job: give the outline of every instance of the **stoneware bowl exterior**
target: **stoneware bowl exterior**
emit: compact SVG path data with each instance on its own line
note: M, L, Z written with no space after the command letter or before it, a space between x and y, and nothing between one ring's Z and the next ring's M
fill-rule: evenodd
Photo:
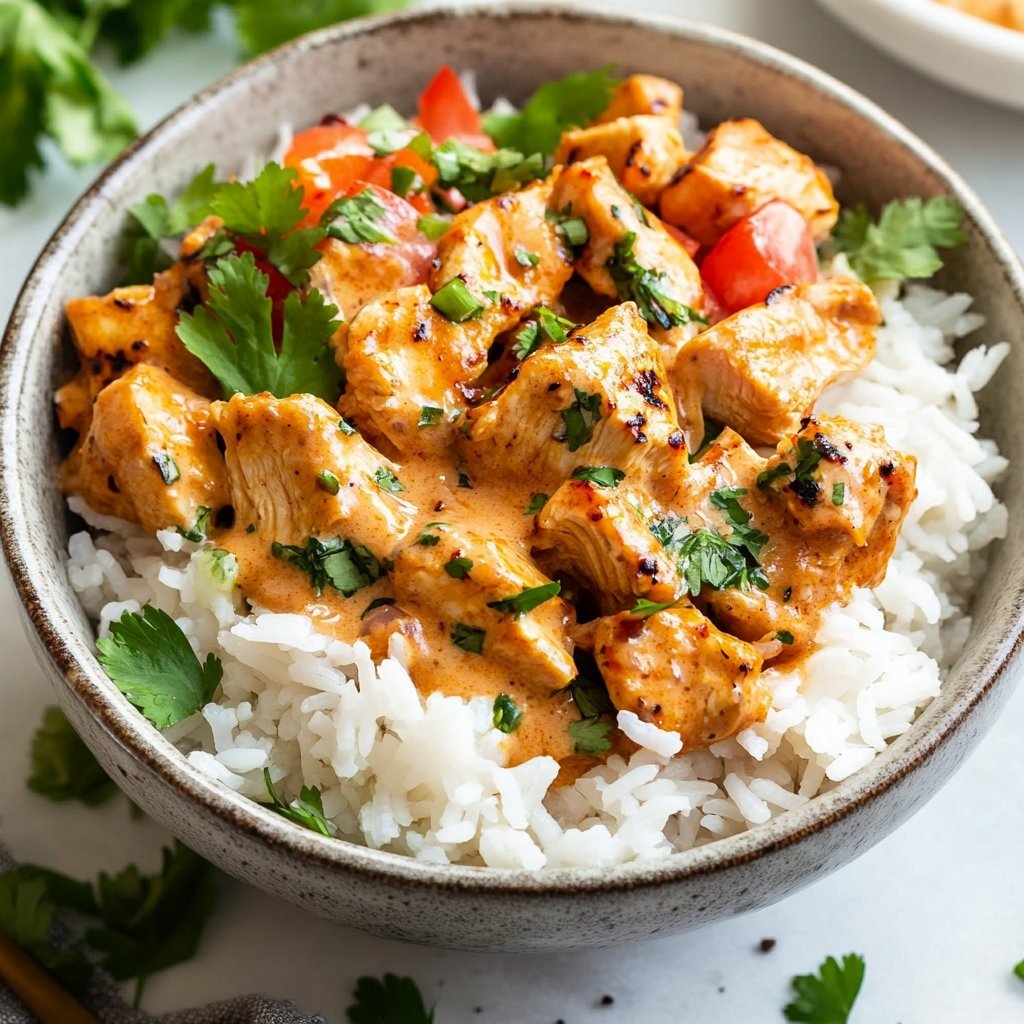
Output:
M319 836L292 825L201 775L117 693L93 657L93 631L67 581L63 561L68 527L54 472L60 456L52 406L52 393L72 365L61 310L68 297L104 291L112 285L115 247L127 206L152 191L172 192L212 158L224 173L239 166L247 153L269 151L280 123L305 124L364 101L411 108L417 91L441 62L476 70L485 100L502 94L520 102L544 79L613 62L624 72L641 70L678 79L687 87L687 106L708 122L748 114L819 160L842 169L841 199L879 204L895 196L952 194L966 207L968 243L952 255L942 282L972 292L988 319L983 340L1010 340L1014 352L984 396L983 427L1012 457L1024 448L1021 371L1024 360L1024 279L1013 254L971 191L926 147L872 104L822 73L784 54L733 34L679 21L599 15L553 7L487 8L410 14L337 26L256 60L187 103L116 162L81 199L46 248L25 284L0 351L0 524L7 564L23 602L26 628L65 712L117 784L150 815L223 870L326 918L391 937L475 950L533 951L606 945L702 925L771 903L844 864L885 836L933 795L988 727L1012 689L1011 661L1019 644L1024 584L1024 476L1014 464L1001 487L1010 509L1010 534L996 552L989 586L979 587L970 644L942 691L910 730L862 771L804 807L740 835L660 861L609 868L520 871L430 865Z

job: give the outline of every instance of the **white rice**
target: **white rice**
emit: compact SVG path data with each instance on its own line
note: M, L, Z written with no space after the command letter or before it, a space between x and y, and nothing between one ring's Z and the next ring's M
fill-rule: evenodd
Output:
M546 866L602 865L670 855L764 823L800 805L863 767L910 726L919 710L939 692L942 674L959 656L971 625L965 612L981 550L1006 533L1007 513L991 489L1006 465L993 442L979 438L975 393L984 387L1008 352L1008 345L978 346L955 367L952 341L981 325L966 295L948 295L915 285L902 300L886 298L876 358L859 378L829 391L819 408L883 426L891 443L918 456L918 491L884 582L873 591L856 590L850 603L825 615L814 654L790 669L765 671L774 701L765 721L707 749L680 753L681 739L621 712L618 725L641 749L628 760L616 755L566 788L552 788L559 766L550 756L507 767L504 735L491 725L491 701L433 695L423 700L404 669L401 639L393 640L389 658L375 666L364 644L346 644L316 632L306 616L247 611L230 587L211 573L212 558L171 530L153 536L69 502L98 532L76 534L69 542L68 576L102 635L123 612L151 603L173 615L201 656L214 649L225 665L218 699L167 733L193 765L218 782L256 800L267 800L262 774L267 766L281 796L294 800L302 785L319 787L330 826L338 837L426 860L537 870Z

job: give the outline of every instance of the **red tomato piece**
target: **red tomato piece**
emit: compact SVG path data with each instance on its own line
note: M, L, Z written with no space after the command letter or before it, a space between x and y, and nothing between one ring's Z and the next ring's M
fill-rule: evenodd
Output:
M472 103L454 69L449 65L443 65L428 84L418 99L418 124L437 145L451 139L456 139L467 144L489 152L494 150L493 142L483 131L480 113Z
M769 292L781 286L812 282L818 278L817 254L810 226L801 214L783 200L772 200L731 227L710 250L701 265L701 276L707 288L729 314L764 301Z

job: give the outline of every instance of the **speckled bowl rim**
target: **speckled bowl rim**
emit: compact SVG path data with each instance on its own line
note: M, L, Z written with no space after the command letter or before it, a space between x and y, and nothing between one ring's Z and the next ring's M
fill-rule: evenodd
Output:
M627 890L665 884L729 869L792 845L850 814L920 767L964 724L974 708L998 682L1020 647L1024 623L1024 595L1017 593L1009 617L1012 625L978 673L957 692L945 692L935 700L949 705L926 728L916 725L863 769L803 807L739 834L661 860L591 868L546 868L539 871L433 864L314 834L287 821L201 774L113 688L83 638L62 635L54 620L51 599L25 532L25 513L11 498L20 492L13 416L6 413L17 401L19 379L35 316L74 244L83 219L98 205L108 205L128 172L147 161L150 144L170 127L185 122L221 91L280 62L344 39L389 32L389 26L427 23L440 18L549 18L560 23L637 24L739 55L837 101L870 122L922 162L961 203L994 254L1018 302L1024 305L1024 272L1006 240L967 184L930 148L872 102L813 66L764 44L732 32L676 18L652 15L632 16L553 5L484 5L452 9L434 8L348 22L303 37L246 64L189 100L129 147L79 199L45 247L23 286L0 348L0 406L5 412L0 429L0 533L7 564L33 631L77 699L136 762L226 823L310 863L343 869L353 875L423 888L543 897Z

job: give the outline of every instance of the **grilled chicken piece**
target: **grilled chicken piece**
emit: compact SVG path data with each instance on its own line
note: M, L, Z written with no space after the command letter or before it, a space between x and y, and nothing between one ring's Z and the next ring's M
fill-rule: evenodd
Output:
M482 335L485 350L498 334L515 326L537 305L551 305L572 275L572 258L554 225L546 217L553 186L552 178L547 178L520 190L477 203L455 216L451 226L438 243L437 261L429 282L434 293L456 277L461 278L470 290L486 307L482 314L464 325L464 329ZM492 302L486 292L498 293L499 298Z
M860 424L841 417L821 417L808 418L799 433L780 442L777 453L768 461L764 489L776 496L791 521L810 542L850 545L853 549L846 559L846 570L855 586L875 586L883 580L903 520L915 494L916 458L890 448L881 426Z
M150 533L172 526L192 528L201 506L215 511L228 504L225 465L218 449L208 401L176 380L161 367L139 364L104 388L97 396L89 429L60 470L64 493L80 495L95 511L133 521Z
M478 534L454 525L429 526L424 532L439 539L437 543L425 546L418 538L395 551L392 577L398 604L414 611L421 620L437 622L454 646L463 650L481 643L480 655L504 665L513 678L546 693L567 685L576 675L570 631L575 619L571 606L556 595L522 614L488 606L551 582L530 562L514 551L511 545L498 537ZM471 672L477 653L471 650L466 653L466 671ZM484 637L471 632L484 630Z
M636 115L602 122L586 128L570 130L563 134L554 155L555 164L571 164L604 155L617 180L645 206L654 206L663 190L687 159L686 149L675 119L657 115Z
M699 405L710 419L731 425L753 444L773 444L797 429L823 391L833 383L862 369L874 355L876 325L881 322L881 312L870 288L855 279L838 278L773 292L765 303L746 308L714 325L685 346L670 369L670 379L680 407L680 417L691 431L688 443L704 432L698 429Z
M431 293L425 285L396 290L364 306L350 325L342 363L346 376L346 389L339 402L339 409L362 429L374 443L386 445L401 455L440 454L452 444L454 427L452 421L466 408L466 398L459 385L474 378L485 368L489 341L467 325L451 323L430 307ZM437 422L421 427L424 418ZM441 413L423 411L441 409Z
M61 426L83 432L88 426L91 404L101 390L137 364L149 364L163 368L188 388L208 397L216 396L221 390L201 362L189 354L174 332L179 309L186 301L190 291L186 267L179 263L155 277L153 285L139 285L115 289L106 295L72 299L65 305L73 342L83 367L76 378L58 390L56 401Z
M670 301L680 303L699 314L704 303L700 274L690 255L651 212L640 214L603 157L596 157L564 168L559 175L552 196L552 210L584 219L590 238L577 257L576 268L595 292L613 299L639 301L641 314L649 320L653 334L662 347L666 364L674 361L677 351L697 330L696 325L673 327L667 322L658 323L650 304L650 285ZM649 272L641 282L635 274L629 274L622 265L631 255L637 266Z
M700 148L661 195L660 212L665 221L680 227L704 245L712 245L735 223L772 199L781 198L798 210L809 221L816 241L824 241L838 218L838 206L826 175L811 159L773 136L756 120L747 118L722 122L710 132Z
M519 365L517 374L497 397L467 413L465 434L459 438L460 451L479 475L506 476L513 473L535 481L535 488L551 492L579 466L607 466L625 469L642 459L647 448L665 443L683 445L669 393L664 386L664 365L633 303L624 303L608 310L590 325L576 329L565 343L541 347Z
M598 620L594 636L594 655L615 708L632 712L641 719L680 734L685 752L698 749L732 736L751 725L764 720L771 703L771 694L760 677L762 658L754 646L718 630L703 614L691 606L668 608L641 619L626 612Z
M255 524L269 539L287 544L303 544L308 537L326 538L343 537L368 548L381 559L410 528L414 509L393 490L399 469L356 434L345 434L339 428L339 414L326 403L310 395L297 395L282 400L265 393L253 396L235 395L228 401L215 403L211 408L213 422L223 437L231 500L238 524Z
M584 480L569 480L560 487L537 515L531 540L533 557L550 573L567 576L584 585L583 589L603 614L610 614L632 606L635 598L643 597L657 602L674 600L682 584L674 563L652 533L641 511L645 502L643 495L630 489L628 479L615 488L604 488Z
M652 114L665 116L674 123L678 122L683 106L683 90L677 83L651 75L635 74L629 76L618 85L609 104L599 116L594 123L605 123L623 117Z
M377 198L383 211L373 222L373 226L390 234L397 242L353 244L331 237L319 246L323 257L311 269L311 286L317 288L338 307L344 320L351 321L365 304L396 289L426 282L437 245L427 239L417 229L418 211L403 199L383 189L359 182L348 191L348 198L357 197L368 190Z

